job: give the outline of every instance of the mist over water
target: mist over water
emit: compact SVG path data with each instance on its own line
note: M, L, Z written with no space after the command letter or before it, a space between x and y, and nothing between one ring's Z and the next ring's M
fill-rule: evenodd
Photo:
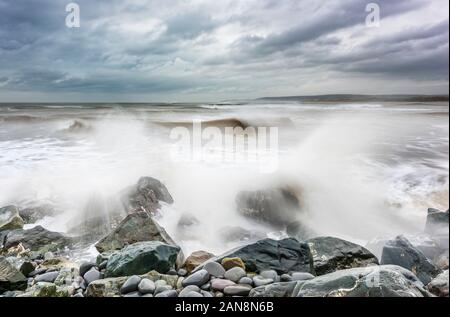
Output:
M199 249L219 253L233 247L237 242L223 240L219 233L228 227L239 227L274 237L283 236L283 232L244 218L236 212L235 197L241 190L255 190L276 187L289 187L299 195L302 209L301 221L308 224L317 234L337 236L355 241L366 241L378 236L389 236L420 231L425 223L426 209L430 207L448 210L449 110L448 103L388 103L383 105L367 104L334 105L330 104L258 104L217 106L213 105L174 105L168 106L146 105L65 105L0 105L0 205L16 204L20 206L52 204L60 213L39 223L51 230L67 232L84 213L107 213L117 206L118 193L144 176L152 176L164 182L176 202L172 206L164 205L159 221L187 253ZM241 122L247 125L279 128L279 144L278 169L273 173L262 173L256 162L189 161L184 158L172 159L173 145L168 135L174 126L192 124L193 118L208 121ZM199 218L199 224L187 232L178 230L177 223L184 213Z

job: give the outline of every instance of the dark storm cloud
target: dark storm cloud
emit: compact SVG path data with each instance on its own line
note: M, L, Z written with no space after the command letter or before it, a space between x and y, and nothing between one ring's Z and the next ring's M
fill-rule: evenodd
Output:
M299 0L225 0L218 2L204 0L140 1L120 0L100 1L78 0L81 10L81 29L70 29L65 26L67 0L0 0L0 95L13 91L17 92L18 100L22 91L45 93L50 97L68 92L78 94L82 100L84 92L109 94L124 93L148 94L159 93L162 99L171 94L190 94L197 92L199 97L212 98L220 91L227 97L229 92L248 92L271 94L271 90L284 90L283 84L297 82L299 86L306 79L319 82L331 72L340 74L340 79L353 78L357 73L365 78L407 80L413 91L415 81L433 81L434 86L448 88L448 16L439 8L448 6L447 0L374 0L381 8L382 27L371 31L364 27L367 1L359 0L331 1ZM320 92L320 84L313 89ZM287 94L298 94L293 89Z

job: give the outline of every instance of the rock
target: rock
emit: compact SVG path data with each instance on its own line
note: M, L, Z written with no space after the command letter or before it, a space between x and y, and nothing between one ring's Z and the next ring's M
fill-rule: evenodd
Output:
M188 274L187 270L183 269L179 269L177 274L182 277L188 276L186 275Z
M79 270L79 274L82 276L83 276L90 270L94 267L96 267L96 264L92 262L83 262L80 266Z
M211 289L211 282L210 284L209 282L201 286L201 290L208 291Z
M285 282L289 282L293 281L292 275L291 277L289 274L282 274L280 278L280 282L285 283Z
M227 279L236 283L239 282L240 279L246 276L246 271L239 267L235 267L227 271L226 272L224 276Z
M318 237L307 241L313 256L314 264L314 269L317 275L322 275L345 269L357 267L362 267L372 265L378 265L378 258L369 251L363 247L347 241L331 237Z
M163 228L146 212L138 212L127 216L118 226L118 227L107 236L99 241L95 246L100 253L110 251L120 250L129 245L139 242L152 241L159 241L169 245L175 246L176 244Z
M251 192L242 192L237 195L236 201L238 212L245 217L261 222L267 223L279 228L282 229L287 225L295 221L299 214L301 213L299 200L290 190L279 188L275 189Z
M449 297L449 270L446 270L446 271L440 274L427 285L427 289L433 294L439 297Z
M28 277L32 278L38 275L45 274L43 273L47 272L47 268L41 268L37 269L28 274Z
M123 297L141 297L141 294L137 291L129 293L123 295Z
M148 294L152 294L155 292L156 288L155 283L152 281L148 279L143 279L138 285L138 289L140 293L145 295Z
M204 263L210 259L214 257L214 255L210 253L203 251L197 251L193 253L185 260L184 267L188 272L188 273L192 272L195 268Z
M27 280L25 276L18 270L5 258L0 256L0 294L1 294L7 291L18 290L25 290L27 284Z
M437 267L442 270L448 270L449 268L449 251L447 250L442 254L437 257L436 257L434 261Z
M73 244L73 240L63 234L49 231L40 226L38 226L28 230L16 230L10 231L7 235L5 239L5 248L8 249L16 246L20 244L25 248L31 251L36 251L42 254L44 254L49 251L55 251L69 247Z
M78 269L72 268L64 268L59 271L59 273L54 282L55 285L60 286L65 286L69 285L74 286L79 286L75 284L79 277L80 278ZM70 292L73 290L69 289L67 290ZM77 287L75 288L79 288L81 287ZM73 293L69 295L71 295L74 293L72 292Z
M449 211L444 212L439 210L430 208L428 211L428 213L425 231L428 233L432 234L436 234L443 233L448 235L449 229Z
M39 275L35 277L35 282L37 283L41 282L52 283L55 281L59 274L58 270L53 272L50 272Z
M376 266L360 268L356 268L339 271L317 277L311 280L298 282L293 292L293 297L428 297L432 296L424 287L422 282L411 272L398 266L389 266Z
M155 213L162 206L158 203L161 201L169 204L173 204L173 199L165 186L159 181L150 177L144 177L139 180L137 184L129 188L125 191L122 199L125 209L128 213L132 213L144 211L150 213Z
M178 297L178 295L177 291L173 290L170 290L163 292L156 295L153 297L169 298L173 298Z
M262 239L266 238L266 234L262 232L248 230L241 227L226 227L219 230L218 234L221 239L226 242L255 242Z
M266 279L270 279L274 281L272 282L278 282L280 278L279 277L276 271L272 270L268 270L260 272L260 276Z
M218 291L223 292L224 289L229 286L233 286L237 284L236 283L232 281L223 279L213 279L211 283L211 289L215 291Z
M253 286L253 282L252 278L245 276L247 277L244 277L240 279L238 284L248 285Z
M269 297L273 298L280 297L291 297L292 293L297 284L297 282L285 282L283 283L278 283L262 286L252 289L249 295L249 297Z
M301 281L310 280L316 278L312 274L300 272L294 272L291 277L292 279L292 281Z
M220 264L216 262L209 262L205 264L204 268L211 276L220 278L224 277L224 275L226 271L221 264Z
M208 298L213 298L214 296L213 294L207 291L202 290L201 293L203 296L203 297Z
M156 295L160 293L162 293L173 289L172 287L168 285L163 285L165 286L160 286L156 287L155 294Z
M155 287L157 288L165 286L169 285L168 284L165 280L159 280L155 281Z
M203 298L203 295L199 293L195 292L191 292L193 291L187 293L182 297L191 298ZM181 297L180 295L179 297Z
M24 225L24 221L23 220L20 216L17 207L13 206L6 206L8 207L4 207L0 208L0 231L13 230L18 229L22 229Z
M201 286L208 282L210 278L210 274L205 270L201 270L194 273L183 280L182 285L185 287L191 285Z
M129 276L139 274L144 274L153 270L155 270L161 273L165 273L175 266L178 255L180 251L179 247L167 245L157 241L152 241L150 242L141 242L128 246L112 255L108 262L105 274L106 277L110 277Z
M266 285L271 284L275 282L273 279L269 279L261 277L262 276L255 276L253 279L253 280L255 287L265 286Z
M24 276L28 277L30 273L34 271L36 267L36 264L30 261L26 261L22 263L19 270Z
M56 285L50 282L41 281L34 285L31 289L27 291L32 297L59 297L57 296L58 292L58 289Z
M228 296L248 296L250 292L252 289L252 287L247 285L232 285L234 286L229 286L224 289L224 294Z
M235 257L233 258L224 258L221 262L222 266L226 271L236 267L239 267L243 269L244 270L246 269L245 265L241 258Z
M428 260L422 252L417 249L403 236L399 236L394 240L389 241L385 246L383 250L381 262L382 265L397 265L413 272L425 285L429 284L434 277L435 277L442 272L432 263Z
M295 221L290 223L289 223L286 228L286 232L290 238L291 237L298 239L296 240L303 241L309 239L315 236L314 232L307 226L302 222L300 221Z
M313 259L309 247L307 243L301 243L295 239L291 238L278 241L270 239L266 239L232 250L221 256L212 259L209 261L221 262L226 258L240 257L245 264L246 270L250 272L260 272L266 270L275 270L279 274L283 274L293 272L306 272L314 274ZM203 265L196 269L201 269Z
M130 276L132 277L128 278L121 288L120 291L122 294L126 294L138 291L138 287L142 280L139 276Z
M189 297L186 295L192 292L195 292L200 293L201 291L201 290L198 286L194 285L190 285L181 290L181 291L178 296L179 297Z
M87 285L97 280L101 279L101 273L94 267L92 267L89 271L84 274L83 277Z
M30 206L24 207L19 208L19 213L20 217L24 220L25 223L30 224L36 223L37 221L49 216L54 216L57 212L53 206L49 205L38 205L34 206Z

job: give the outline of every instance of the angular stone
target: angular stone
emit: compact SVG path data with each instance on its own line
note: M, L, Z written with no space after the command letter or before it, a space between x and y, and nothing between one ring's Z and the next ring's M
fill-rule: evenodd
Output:
M242 268L244 271L246 268L244 262L239 257L235 257L233 258L226 258L222 259L221 263L223 268L227 271L233 268L238 267Z
M0 208L0 231L13 230L18 229L22 229L24 225L24 221L23 220L20 216L17 207L13 206L6 206L8 207L4 207Z
M7 291L18 290L25 290L27 284L27 280L25 276L19 271L5 258L0 256L0 294Z
M427 289L433 294L439 297L449 297L449 270L446 270L446 271L442 273L434 279L427 285Z
M193 253L185 260L184 267L188 272L188 273L192 272L195 268L204 263L210 259L214 257L214 255L210 253L203 251L197 251Z
M38 226L28 230L14 230L9 232L6 237L4 246L7 249L14 247L20 244L26 249L28 249L31 251L36 251L43 254L49 251L54 251L60 249L64 249L65 247L69 247L73 244L73 240L71 238L59 233L49 231L40 226Z

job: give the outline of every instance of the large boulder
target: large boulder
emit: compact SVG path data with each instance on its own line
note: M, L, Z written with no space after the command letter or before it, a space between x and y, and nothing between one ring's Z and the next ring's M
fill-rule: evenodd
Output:
M347 241L332 237L320 237L312 239L306 241L308 244L312 253L314 262L314 269L317 275L323 275L340 270L358 267L362 267L379 264L375 255L363 247Z
M20 216L17 207L13 206L8 206L6 207L0 208L0 231L13 230L18 229L22 229L24 224L23 220Z
M25 276L12 264L4 257L0 257L0 294L1 294L7 291L18 290L25 290L27 284L27 280Z
M399 236L394 240L389 241L384 247L381 260L381 265L397 265L411 271L426 285L431 282L432 279L441 273L441 270L430 261L426 257L421 251L416 248L403 236Z
M152 241L148 242L140 242L128 246L123 249L112 254L107 263L106 271L105 273L106 277L116 277L137 275L144 274L153 270L162 273L166 273L175 266L180 249L180 247L168 245L158 241Z
M49 231L40 226L38 226L28 230L14 230L9 232L6 237L4 244L4 248L7 249L14 247L20 244L26 249L28 249L31 251L36 251L40 253L44 253L50 251L55 251L63 249L72 245L74 241L73 239L64 235L63 234Z
M246 217L262 223L267 223L275 227L283 228L297 219L300 212L300 203L296 195L287 189L279 188L252 192L246 191L239 193L236 198L237 209L240 214Z
M138 242L153 241L159 241L171 245L177 245L162 227L146 212L138 212L127 216L118 226L117 228L108 235L99 241L95 246L100 253L109 251L120 250L127 245L133 244Z
M427 286L427 288L430 292L439 297L449 297L449 270L447 270L441 274L431 281Z
M283 283L276 283L262 286L252 289L248 297L265 297L269 298L280 297L291 297L294 290L298 282L285 282Z
M270 239L264 239L252 244L237 248L220 256L209 260L221 263L224 258L240 258L244 263L247 271L257 273L268 270L274 270L281 274L293 272L306 272L314 274L313 259L309 247L307 243L302 243L295 239L291 238L278 241ZM201 269L203 265L195 269L197 270Z
M443 233L448 235L449 231L449 209L445 212L435 209L429 208L428 213L425 232L435 235L436 234Z
M160 201L170 204L173 204L173 199L164 184L162 184L159 180L149 177L144 177L139 180L137 184L127 189L124 193L122 200L126 211L129 213L144 211L151 213L155 213L161 208Z
M412 272L397 266L371 266L373 267L356 268L340 271L317 277L311 280L303 281L298 282L292 294L293 297L428 297L432 296L425 288L423 284Z
M129 278L125 276L126 277L109 278L97 280L89 284L86 291L86 297L113 297L120 296L121 292L120 291L122 287ZM164 275L160 274L155 271L150 272L150 273L140 276L141 279L148 279L154 282L162 280L166 282L170 286L175 289L177 285L178 276Z

